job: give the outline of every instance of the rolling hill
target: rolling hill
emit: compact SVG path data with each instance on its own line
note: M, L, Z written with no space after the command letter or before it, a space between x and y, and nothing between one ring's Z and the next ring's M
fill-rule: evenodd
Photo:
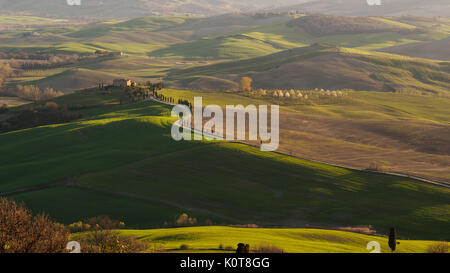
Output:
M339 0L316 0L291 6L273 9L274 11L298 10L310 13L320 13L353 16L377 16L402 15L438 16L449 17L450 15L450 3L445 0L381 0L381 5L369 6L365 0L347 0L343 1Z
M25 0L12 2L8 0L0 0L0 10L4 13L25 13L42 16L65 18L77 18L75 19L88 18L92 19L99 18L108 18L112 19L138 17L153 15L162 15L187 14L208 15L242 11L254 10L266 7L272 7L303 2L303 0L279 0L275 5L273 1L267 0L248 0L244 1L230 0L217 0L213 1L207 0L182 1L168 0L129 0L125 1L115 0L102 1L98 0L82 1L80 6L69 6L65 0L49 0L43 1Z
M0 152L8 157L0 157L0 176L9 178L0 182L1 194L23 201L36 212L45 211L57 220L68 223L103 214L124 221L134 228L146 228L159 226L184 211L195 217L202 223L208 220L220 224L244 224L253 223L265 226L294 227L309 225L325 227L371 225L380 233L385 233L392 226L397 227L404 238L437 239L447 239L449 190L407 178L347 169L313 162L280 154L262 152L253 147L237 143L181 142L173 141L170 136L170 128L173 118L169 117L171 107L152 102L119 105L120 92L115 95L104 95L93 90L61 97L54 100L60 105L82 105L85 101L97 106L101 100L108 105L101 107L76 110L84 115L84 119L64 124L45 126L0 135L1 144Z
M149 251L155 251L162 247L164 252L177 253L234 253L238 243L244 242L250 244L250 248L254 250L262 246L274 246L286 253L368 253L373 250L367 248L368 243L374 241L379 242L381 249L381 253L391 253L386 237L366 235L355 233L333 230L307 229L275 229L253 228L239 228L214 226L212 227L197 227L164 229L142 230L119 230L121 236L134 237L142 241L151 244ZM430 241L423 241L401 240L396 252L401 253L426 253L429 245L434 243ZM181 250L180 245L187 245L190 250ZM85 234L75 234L73 237L77 240Z
M450 38L446 38L446 39L434 41L415 43L397 46L389 47L379 51L408 56L423 58L441 60L450 61Z
M240 59L266 55L288 49L305 46L316 43L325 43L338 46L368 50L374 50L393 46L425 41L444 39L450 35L450 20L443 18L419 18L410 16L406 17L357 17L322 15L307 15L294 19L290 17L276 16L271 20L268 18L255 27L248 25L240 30L237 24L233 33L224 33L219 31L210 36L169 45L163 48L152 51L148 55L155 58L180 58L188 60ZM241 20L253 18L248 15L241 15ZM211 18L207 20L201 20L198 22L219 20L219 18ZM224 16L222 17L234 21L233 17ZM185 28L192 28L192 26L188 24Z
M75 69L67 70L58 74L36 81L27 83L30 84L35 85L42 89L51 88L61 91L65 93L69 93L78 90L98 86L99 83L112 83L113 79L123 78L119 75L116 75L102 72L85 69Z
M250 76L254 81L254 88L279 89L343 89L385 91L405 91L448 95L449 81L449 69L450 63L418 59L395 55L335 47L321 44L317 44L309 47L297 48L266 56L233 62L226 62L213 65L182 70L175 70L169 75L171 79L184 83L188 83L193 80L198 81L199 77L206 76L238 81L240 76Z

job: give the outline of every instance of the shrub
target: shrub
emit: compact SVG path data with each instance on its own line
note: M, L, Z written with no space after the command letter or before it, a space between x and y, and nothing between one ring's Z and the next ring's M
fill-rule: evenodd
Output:
M59 253L66 252L66 248L69 238L69 231L61 224L54 222L45 214L32 215L31 211L27 209L23 203L18 203L2 198L0 201L0 253Z
M91 226L88 224L81 222L83 221L79 221L74 223L73 223L68 226L69 230L74 233L78 232L82 232L87 231L91 229Z
M374 235L376 234L376 230L374 230L372 226L357 226L353 227L340 227L339 230L347 231L352 232L365 234L370 235Z
M262 244L252 249L252 252L255 253L284 253L286 252L282 249L276 246L268 244Z
M175 221L177 226L192 226L197 224L197 220L198 219L189 217L189 215L185 213L183 213Z
M15 89L8 89L7 91L3 92L3 94L13 96L28 100L37 101L45 100L54 98L60 96L64 95L64 93L55 90L51 88L46 88L43 90L35 86L31 85L24 86L20 85L17 85Z
M0 108L0 114L2 114L8 112L8 105L7 104L3 104Z
M250 253L250 248L249 244L239 243L237 248L236 253L240 254L245 253Z
M107 216L102 215L102 216L93 217L86 220L86 224L90 225L91 229L98 230L107 230L124 228L126 223L111 219Z
M438 242L430 245L427 250L428 253L447 253L449 250L449 244L446 242Z
M190 249L189 245L185 244L183 244L180 246L180 250L189 250Z
M80 239L81 251L84 253L138 253L144 251L146 248L146 244L140 241L133 237L123 237L117 232L109 230L96 230L86 234L85 236Z
M151 243L147 248L147 252L150 253L161 253L166 252L164 245L160 243Z

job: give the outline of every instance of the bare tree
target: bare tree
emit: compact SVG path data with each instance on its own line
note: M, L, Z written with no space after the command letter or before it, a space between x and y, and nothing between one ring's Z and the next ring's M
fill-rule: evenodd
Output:
M32 215L31 211L27 209L23 203L17 203L1 197L0 202L0 253L57 253L64 252L69 239L69 231L63 225L53 221L45 214Z

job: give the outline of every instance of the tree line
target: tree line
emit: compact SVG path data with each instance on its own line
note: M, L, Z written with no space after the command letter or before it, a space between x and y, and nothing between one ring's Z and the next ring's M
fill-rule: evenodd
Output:
M8 77L9 78L13 73L13 69L9 63L5 62L0 62L0 89L2 88Z
M42 90L38 87L33 85L27 85L25 86L21 85L17 85L16 88L9 88L6 90L2 90L1 94L9 96L13 96L28 100L35 101L39 101L46 100L60 96L64 95L64 93L59 91L57 91L52 88L46 88Z

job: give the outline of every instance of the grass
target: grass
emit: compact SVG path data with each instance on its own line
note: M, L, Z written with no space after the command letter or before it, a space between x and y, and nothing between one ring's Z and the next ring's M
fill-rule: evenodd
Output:
M25 16L0 16L0 24L3 25L9 25L28 26L32 25L34 26L55 24L66 23L69 21L62 19L54 19L41 17Z
M164 95L178 99L193 101L193 97L200 95L203 99L203 104L234 105L241 104L245 105L252 104L256 105L275 104L281 105L280 127L280 150L286 153L327 162L364 169L376 161L385 169L393 172L413 174L417 176L445 182L449 182L447 144L449 119L449 98L433 96L424 96L385 92L348 92L348 96L335 102L329 100L319 101L310 95L307 104L304 100L292 99L274 99L270 96L266 97L246 94L215 91L165 90Z
M12 47L17 47L27 51L40 50L84 54L92 53L96 50L124 51L128 54L138 56L149 56L170 59L205 59L222 60L239 59L262 56L272 53L316 43L327 43L342 47L346 47L370 50L374 50L392 46L416 42L442 39L448 37L450 30L450 23L444 19L438 19L439 27L436 23L425 25L421 22L402 22L400 17L384 18L374 18L386 23L406 28L427 27L433 30L424 34L401 34L394 32L336 35L330 35L322 37L316 37L307 33L300 28L290 28L285 23L291 18L281 16L270 18L255 18L243 15L224 15L209 18L185 17L181 16L165 17L156 16L139 18L127 21L109 21L99 22L82 25L40 28L39 24L55 24L66 22L62 20L28 17L0 17L0 22L15 24L21 21L22 24L38 24L31 29L42 34L41 38L33 39L33 46L27 46L31 42L23 38L23 34L28 33L30 29L25 30L14 30L4 32L12 38L0 48L7 51ZM50 35L52 43L49 43L46 35Z
M169 74L169 79L182 84L186 84L202 76L210 76L234 78L252 73L254 88L277 89L288 89L292 88L303 89L325 88L330 89L346 89L378 91L398 91L421 94L433 94L447 96L449 86L447 69L450 63L442 61L436 61L348 48L343 48L319 44L310 47L298 48L260 57L230 62L223 62L211 65L190 68L182 70L172 70Z
M322 226L343 226L372 225L381 233L386 233L390 226L397 226L404 238L449 239L447 231L449 190L409 179L344 169L272 153L266 153L242 144L193 142L174 142L170 136L170 125L173 119L168 116L170 107L148 102L121 106L110 95L76 93L72 95L55 99L60 105L90 103L94 105L104 103L102 107L80 110L85 114L85 119L65 124L39 127L0 135L0 153L7 156L0 157L0 176L8 178L1 181L0 188L2 192L18 192L12 196L20 200L24 200L36 211L47 211L55 218L66 223L97 214L107 214L126 221L132 227L138 228L159 226L171 219L178 213L187 212L203 222L209 219L215 223L236 224L254 223L269 226L281 226L298 227L307 223ZM113 209L114 202L122 204L120 209ZM81 200L79 204L70 200Z
M10 196L26 202L35 212L44 211L65 224L103 213L124 221L132 228L158 227L178 214L186 212L204 222L210 220L217 224L259 224L272 227L300 227L309 224L326 227L370 225L384 235L392 225L398 228L402 238L449 240L449 190L410 179L340 168L274 153L264 153L247 145L230 143L174 142L170 136L170 107L152 102L120 105L120 100L127 101L118 89L107 95L92 90L54 99L60 105L88 107L74 111L84 114L83 119L65 124L59 124L0 134L0 192L14 192ZM409 35L404 37L391 33L332 36L313 38L299 30L289 29L282 23L276 23L244 29L227 28L226 35L190 38L190 23L201 19L170 17L137 19L130 21L112 21L88 25L39 29L41 33L51 32L58 36L52 45L38 38L32 44L17 30L5 33L15 41L6 39L2 48L9 52L28 51L91 53L98 49L125 51L133 56L94 63L86 62L55 70L35 73L27 72L18 82L55 83L64 84L73 71L82 72L79 81L100 74L115 77L137 76L149 79L170 73L171 79L184 83L193 78L270 70L287 63L300 62L326 54L336 54L377 68L381 81L434 94L447 94L448 83L443 72L448 63L370 52L362 50L449 36L446 25L427 35ZM351 92L351 100L342 104L323 104L301 105L288 102L282 104L281 150L305 157L335 162L363 168L369 161L378 160L394 168L449 180L447 151L448 99L444 97L370 92ZM318 245L288 241L289 232L270 230L239 230L239 234L255 231L252 243L257 244L264 237L282 241L279 246L289 252L364 251L365 244L333 242L332 237L340 235L351 238L357 235L319 234ZM196 95L204 96L204 104L259 104L276 103L270 99L245 96L236 93L166 90L166 94L178 98L191 98ZM229 232L231 240L212 240L197 244L194 240L167 240L168 248L173 249L184 243L200 251L212 249L220 244L234 244L243 238L222 227L214 236L228 238L222 234ZM179 59L244 59L262 55L262 57L179 71L167 71ZM304 45L315 42L328 42L353 48L322 47L318 50ZM423 251L426 246L405 243L405 251ZM178 230L160 230L160 237L169 236ZM123 231L146 234L150 237L157 231ZM304 47L272 55L265 55L295 47ZM314 236L299 229L299 237ZM400 23L395 19L389 18L392 24Z
M238 31L232 34L210 38L197 40L192 42L183 43L151 52L149 56L191 59L205 58L214 59L238 59L262 56L272 53L279 52L283 50L301 47L316 43L326 43L341 47L345 47L369 50L375 50L387 47L417 42L442 39L448 37L449 33L448 26L448 22L443 21L441 27L435 28L432 32L425 34L411 34L405 35L394 32L351 34L330 35L319 37L308 34L302 28L291 28L287 26L285 22L255 27ZM415 28L415 26L397 21L395 18L374 18L383 22L406 28ZM250 51L249 48L255 48L255 51Z
M367 244L372 241L379 242L381 247L381 253L391 253L387 237L372 236L348 232L332 230L310 229L275 229L253 228L238 228L213 226L214 227L197 227L149 230L121 230L120 233L124 236L135 237L144 242L150 242L154 244L161 244L167 252L190 253L205 253L234 252L238 243L244 243L249 244L252 249L261 245L272 245L277 247L288 253L368 253L372 250L367 250ZM431 241L420 241L400 240L396 253L426 253L429 245L434 243ZM179 248L183 245L187 245L190 249L184 251ZM231 250L220 249L219 244L226 248L230 248ZM77 238L83 234L75 234L74 239Z
M340 103L328 104L322 104L318 102L310 104L301 104L295 99L278 100L271 97L252 96L238 92L206 91L166 89L161 94L172 97L176 100L180 99L192 101L194 97L202 97L203 105L213 104L217 104L222 106L242 104L246 105L251 104L281 104L282 109L291 110L299 113L311 115L319 117L333 117L341 119L351 119L385 121L392 120L406 120L435 123L446 124L450 123L450 111L448 107L449 99L442 97L413 95L387 92L351 91L348 92L348 98Z

